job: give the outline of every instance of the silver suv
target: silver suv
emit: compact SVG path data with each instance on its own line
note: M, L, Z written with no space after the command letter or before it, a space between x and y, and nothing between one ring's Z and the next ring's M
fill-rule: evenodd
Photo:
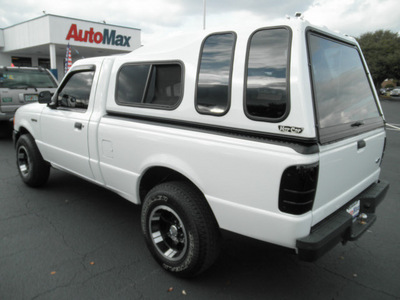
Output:
M0 121L10 121L13 119L16 109L25 104L37 101L39 92L46 90L54 93L58 84L57 81L50 71L41 67L0 67Z

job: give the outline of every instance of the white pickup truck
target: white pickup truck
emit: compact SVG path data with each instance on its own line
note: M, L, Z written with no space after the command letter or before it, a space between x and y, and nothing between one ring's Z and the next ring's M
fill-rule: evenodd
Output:
M41 92L39 102L22 107L16 112L14 130L18 169L22 179L27 185L35 187L44 185L48 179L50 167L64 170L111 190L134 203L142 205L141 225L150 252L163 268L179 276L193 276L207 269L217 258L222 229L292 249L304 260L314 260L340 242L357 239L375 220L375 209L385 196L389 183L378 180L386 139L384 117L365 61L355 39L313 26L303 20L295 18L257 28L244 27L233 30L212 32L206 31L142 47L127 55L84 59L77 61L63 80L53 97L47 92Z

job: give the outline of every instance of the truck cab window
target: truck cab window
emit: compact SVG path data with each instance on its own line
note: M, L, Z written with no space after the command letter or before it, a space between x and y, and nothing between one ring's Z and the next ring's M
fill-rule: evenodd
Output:
M94 71L80 71L72 74L72 75L65 84L58 94L57 101L58 107L71 108L81 110L86 110L88 106L94 73Z
M116 101L119 105L128 106L137 106L149 108L164 109L173 109L177 107L182 99L183 94L182 75L183 75L181 63L169 63L148 64L127 64L122 66L117 76Z

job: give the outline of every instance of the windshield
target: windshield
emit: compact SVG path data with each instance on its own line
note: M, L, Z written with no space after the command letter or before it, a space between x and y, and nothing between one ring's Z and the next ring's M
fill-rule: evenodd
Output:
M340 126L350 128L359 127L378 118L380 119L380 115L371 86L369 82L360 54L355 46L347 44L312 33L310 33L308 37L310 60L315 102L320 133L324 134L328 130L331 135L335 127L338 131ZM340 130L347 130L344 128L340 128Z
M0 83L0 88L20 89L27 88L56 88L57 84L55 81L47 71L43 69L17 69L5 68L1 70Z

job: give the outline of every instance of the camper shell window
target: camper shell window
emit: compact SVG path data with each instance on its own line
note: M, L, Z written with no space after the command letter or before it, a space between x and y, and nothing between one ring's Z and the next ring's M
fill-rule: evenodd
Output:
M250 37L248 45L248 52L246 66L245 89L245 97L244 109L248 118L255 120L274 122L282 121L288 115L290 107L289 86L289 73L291 38L291 30L285 26L281 28L269 28L258 30Z
M341 139L383 126L383 121L376 103L375 96L365 67L361 56L356 45L346 43L317 33L310 30L307 35L309 56L313 89L314 102L315 102L319 136L321 143L326 143Z
M231 90L231 84L233 61L236 38L235 34L231 32L210 35L204 40L200 54L196 91L196 109L199 113L204 114L220 116L226 114L230 108Z

